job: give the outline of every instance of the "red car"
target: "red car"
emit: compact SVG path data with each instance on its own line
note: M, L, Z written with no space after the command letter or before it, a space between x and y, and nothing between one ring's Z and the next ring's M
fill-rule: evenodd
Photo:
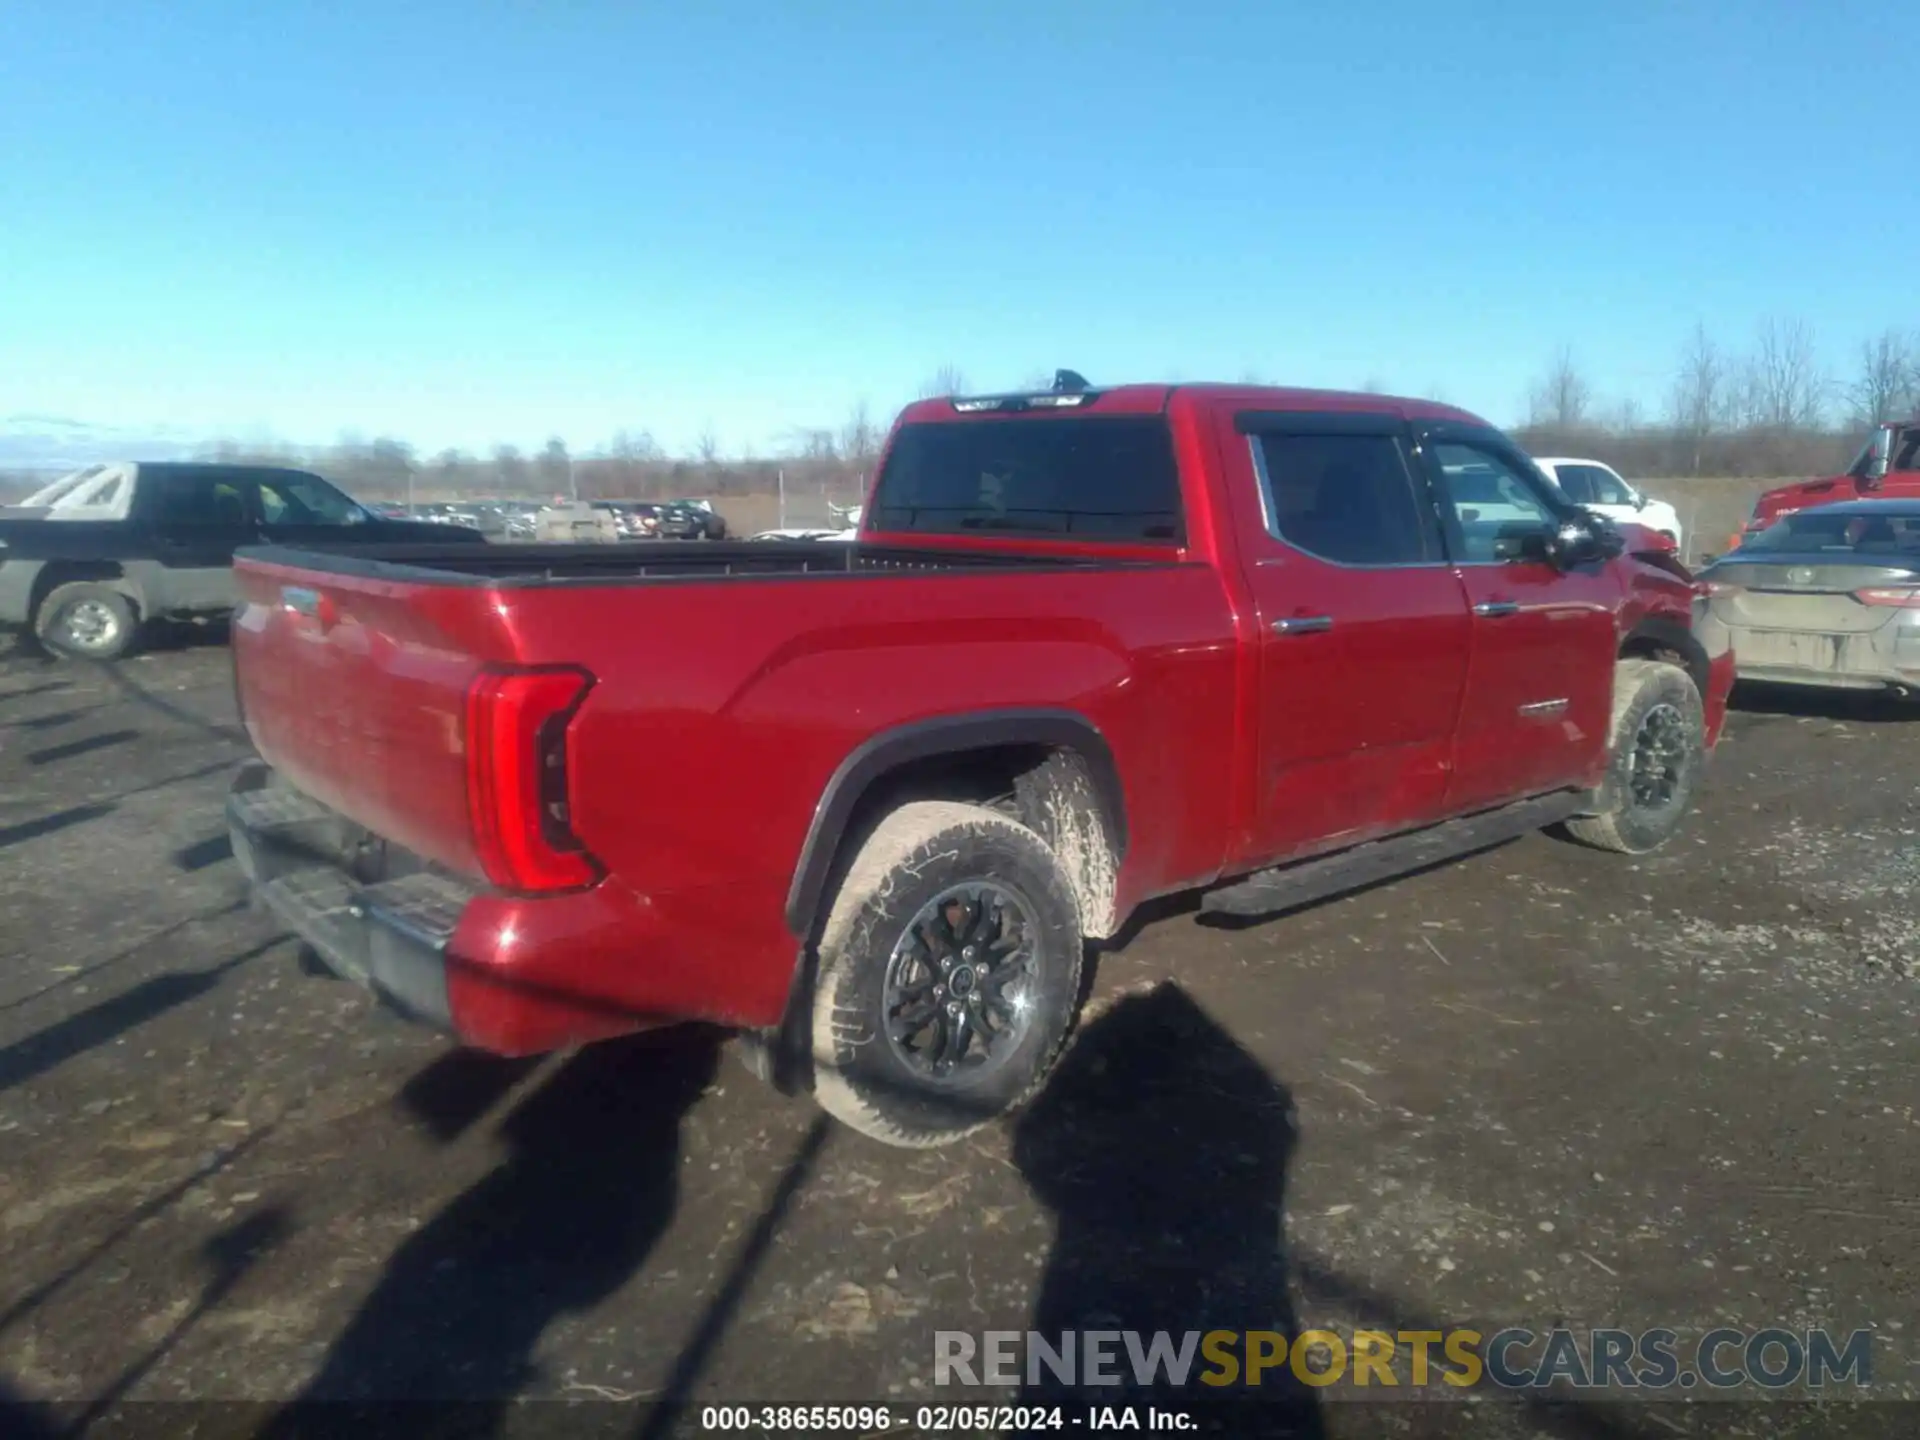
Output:
M1876 498L1903 499L1920 498L1920 417L1903 421L1889 421L1876 427L1847 471L1840 475L1792 483L1762 493L1740 532L1729 538L1729 549L1737 548L1744 540L1769 526L1782 515L1835 502Z
M1096 391L1066 371L1051 392L920 401L891 432L854 544L662 542L640 551L503 545L358 556L284 547L243 551L234 646L243 721L257 751L228 800L233 844L260 897L333 967L474 1047L522 1055L688 1018L745 1028L763 1069L852 1125L896 1144L933 1144L967 1132L1036 1090L1070 1030L1086 942L1110 936L1149 897L1206 886L1208 909L1262 915L1553 825L1605 850L1651 851L1679 827L1723 719L1733 663L1694 634L1691 577L1655 538L1577 510L1504 435L1470 414L1434 403L1292 389L1143 383ZM1450 476L1492 470L1509 481L1496 516L1449 498Z

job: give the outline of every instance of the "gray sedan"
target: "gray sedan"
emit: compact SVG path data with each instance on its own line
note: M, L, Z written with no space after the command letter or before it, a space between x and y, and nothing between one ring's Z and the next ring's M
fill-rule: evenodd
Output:
M1920 694L1920 500L1877 499L1835 503L1788 514L1698 571L1702 627L1724 627L1741 679L1851 689L1888 689L1905 696Z

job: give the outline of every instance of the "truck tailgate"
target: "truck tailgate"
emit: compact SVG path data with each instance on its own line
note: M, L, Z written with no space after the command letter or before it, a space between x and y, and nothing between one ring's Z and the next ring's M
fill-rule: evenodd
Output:
M384 838L464 875L481 875L469 826L463 724L466 691L485 663L510 655L510 636L494 611L492 590L483 586L438 584L397 567L368 566L356 573L324 572L242 556L235 564L240 599L232 624L238 698L247 732L260 755L299 790Z

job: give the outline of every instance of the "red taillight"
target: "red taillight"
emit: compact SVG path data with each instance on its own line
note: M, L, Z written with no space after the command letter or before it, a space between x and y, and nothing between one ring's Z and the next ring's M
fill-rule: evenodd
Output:
M585 671L569 667L485 671L472 683L467 695L465 735L469 811L476 853L489 880L502 889L523 892L580 889L598 882L604 871L571 833L566 746L568 724L594 681Z
M1920 608L1920 588L1906 587L1882 587L1858 590L1853 593L1854 598L1867 605L1883 606L1899 608Z

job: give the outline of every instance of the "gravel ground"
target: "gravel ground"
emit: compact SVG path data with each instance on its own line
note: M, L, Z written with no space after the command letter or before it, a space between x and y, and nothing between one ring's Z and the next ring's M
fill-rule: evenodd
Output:
M576 1400L568 1424L639 1418L607 1402L664 1395L704 1403L984 1400L933 1386L935 1329L1617 1327L1872 1328L1875 1399L1920 1396L1914 1275L1920 1254L1920 910L1919 722L1873 702L1742 696L1696 818L1666 852L1635 863L1541 837L1264 924L1225 929L1165 905L1099 963L1093 1008L1055 1083L1028 1113L949 1150L883 1149L756 1085L701 1030L670 1031L525 1065L473 1057L392 1018L351 987L303 973L291 943L247 908L220 819L226 772L240 756L224 648L165 650L109 670L0 659L0 1391L107 1434L218 1416L240 1434L292 1397L460 1398L474 1433L555 1413L509 1399ZM1707 1407L1570 1393L1553 1403L1361 1404L1370 1391L1301 1387L1231 1429L1251 1434L1286 1412L1301 1433L1437 1435L1471 1410L1474 1433L1616 1436L1686 1433L1911 1433L1920 1410L1890 1402L1846 1412L1751 1399Z

